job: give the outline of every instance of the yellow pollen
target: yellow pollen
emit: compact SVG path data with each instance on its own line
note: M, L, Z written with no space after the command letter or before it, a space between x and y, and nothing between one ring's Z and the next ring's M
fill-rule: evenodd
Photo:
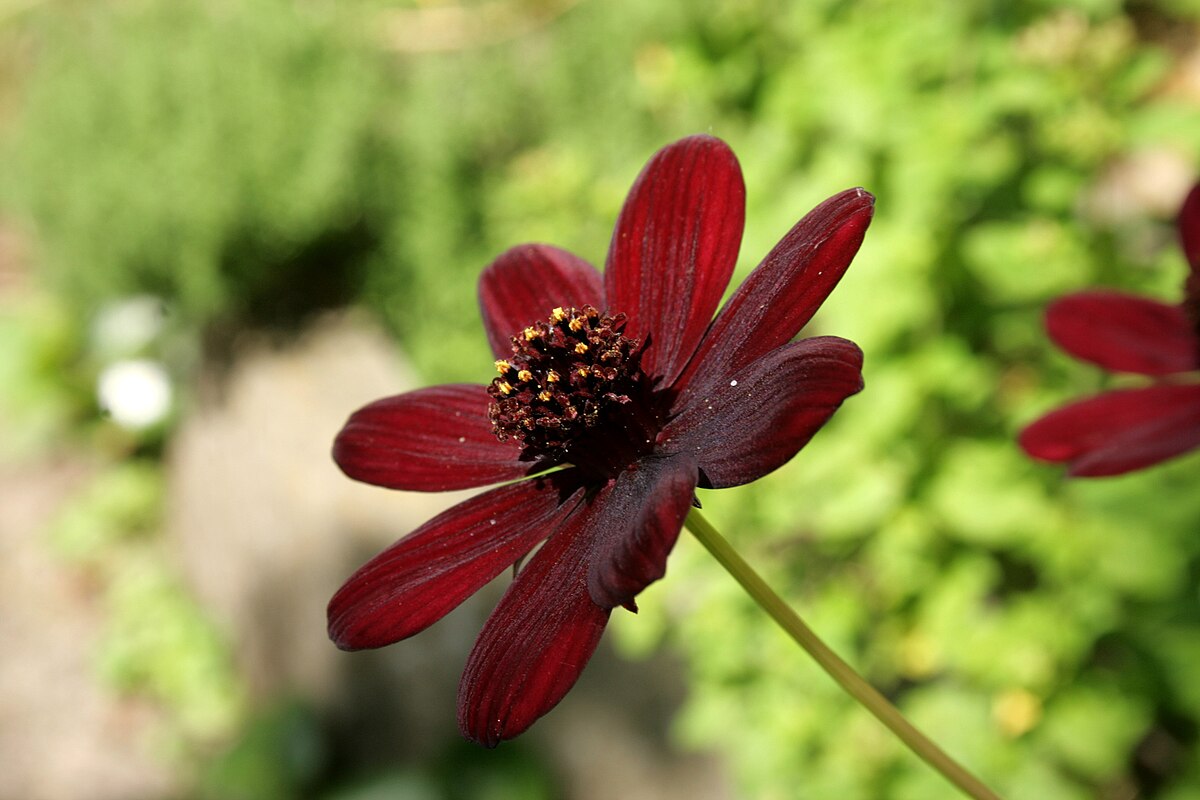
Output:
M568 327L575 332L581 331L584 326L583 318L577 316L572 318L568 324Z
M540 332L535 328L531 327L527 327L523 332L524 337L527 341L535 339L541 336Z
M494 362L496 370L501 374L504 374L511 369L511 364L505 360L497 360Z
M532 380L533 376L529 370L523 369L517 373L518 380L526 382Z
M588 347L584 342L579 342L574 349L577 354L582 354L587 353Z
M552 310L551 316L555 322L560 322L566 318L567 314L562 307L557 307Z
M541 391L538 396L538 399L544 402L550 401L553 397L552 393L547 390Z
M589 372L587 367L581 367L577 370L577 374L582 377L588 377Z
M512 392L513 388L509 383L505 381L501 381L496 387L500 390L502 394L507 395Z
M546 377L546 380L548 383L552 383L560 381L561 377L555 370L549 370Z

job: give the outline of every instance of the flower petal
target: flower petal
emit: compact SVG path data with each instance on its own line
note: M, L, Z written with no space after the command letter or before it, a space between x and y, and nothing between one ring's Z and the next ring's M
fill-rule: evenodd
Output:
M695 457L701 470L701 487L722 488L748 483L776 469L792 458L813 437L846 398L862 390L862 352L854 343L835 337L815 337L784 345L743 369L723 374L719 380L693 381L681 401L682 410L665 428L659 445L672 451L689 453Z
M1189 192L1183 204L1177 221L1177 225L1183 250L1190 266L1190 271L1185 283L1185 296L1184 305L1190 315L1190 320L1200 337L1200 183Z
M687 453L663 458L647 458L640 461L635 469L627 470L619 475L595 525L596 535L595 549L588 571L588 588L593 601L603 607L632 606L634 597L648 585L665 574L667 558L677 539L694 497L698 476L696 461Z
M1200 447L1200 385L1161 385L1143 388L1112 391L1064 406L1046 415L1025 428L1018 437L1019 444L1030 456L1042 460L1069 464L1068 475L1089 477L1115 475L1147 467Z
M874 197L862 188L847 190L826 200L797 223L741 285L721 311L701 344L680 386L691 380L690 376L709 371L733 373L790 340L804 327L840 280L858 250L873 215Z
M542 464L521 460L521 447L516 441L498 442L486 412L490 399L484 387L462 384L426 388L376 401L356 411L336 437L333 449L333 459L350 478L388 488L424 491L442 491L476 487L521 477L539 469Z
M1045 321L1048 333L1058 346L1075 357L1098 365L1109 370L1154 375L1188 371L1200 365L1197 338L1182 308L1142 297L1113 291L1097 290L1066 295L1047 306Z
M1183 250L1194 275L1200 272L1200 184L1196 184L1189 193L1183 202L1177 221L1177 226Z
M713 137L699 135L686 138L660 150L645 167L632 188L615 228L604 277L610 310L628 313L627 333L649 342L641 363L647 374L669 385L687 363L713 316L735 267L744 222L745 192L739 164L727 144Z
M572 470L565 470L542 477L507 485L470 499L442 513L388 548L355 572L329 601L328 612L329 637L342 649L353 650L385 646L412 635L431 625L524 555L559 526L581 498Z
M555 532L518 575L487 622L468 659L459 687L458 718L463 735L488 747L519 735L557 703L575 683L591 656L606 626L610 611L594 604L587 591L586 560L591 548L591 536L598 509L603 505L604 490L594 499L579 506L559 530Z
M600 274L591 264L567 251L549 245L527 244L512 248L497 258L481 275L478 290L484 326L493 351L501 359L511 354L510 337L536 321L545 320L555 307L579 307L588 304L604 309L604 292Z

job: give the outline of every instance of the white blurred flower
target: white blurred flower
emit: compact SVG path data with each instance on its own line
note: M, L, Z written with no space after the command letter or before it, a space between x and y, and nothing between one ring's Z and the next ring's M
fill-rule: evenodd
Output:
M162 299L151 295L137 295L104 306L95 317L92 327L92 341L96 351L104 360L130 355L147 346L161 333L165 323L165 309Z
M102 370L97 383L97 394L101 407L107 411L115 422L125 428L136 430L149 427L162 421L170 410L173 393L168 374L161 363L146 359L129 359L115 362Z

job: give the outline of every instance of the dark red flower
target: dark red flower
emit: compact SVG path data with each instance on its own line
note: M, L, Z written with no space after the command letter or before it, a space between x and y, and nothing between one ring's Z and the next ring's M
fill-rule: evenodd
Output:
M1200 384L1194 380L1200 367L1200 184L1187 195L1178 219L1178 231L1190 268L1181 305L1171 305L1138 296L1098 289L1066 296L1049 305L1046 314L1047 331L1056 344L1069 354L1110 371L1143 374L1155 380L1151 386L1110 391L1059 408L1024 428L1018 443L1034 458L1069 464L1069 475L1093 477L1115 475L1151 466L1200 447Z
M461 679L458 715L463 734L488 746L518 735L562 698L586 665L615 606L636 610L635 595L661 576L698 487L721 488L750 482L789 461L848 397L861 389L861 351L851 341L827 336L791 342L836 285L859 247L873 212L873 196L858 188L823 202L788 232L713 319L735 266L744 220L744 187L738 163L729 146L710 136L692 136L660 150L639 175L617 223L604 274L574 255L547 245L524 245L505 252L480 276L479 299L498 374L489 386L448 384L379 400L354 413L336 439L333 458L351 478L396 489L435 491L503 484L442 513L374 558L351 577L328 605L330 637L344 650L384 646L419 632L544 542L519 572L481 632Z

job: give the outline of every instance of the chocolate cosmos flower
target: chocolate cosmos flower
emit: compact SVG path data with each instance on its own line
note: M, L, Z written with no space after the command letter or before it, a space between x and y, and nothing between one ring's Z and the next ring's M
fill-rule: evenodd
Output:
M873 197L861 189L848 190L823 203L792 228L713 319L734 268L744 222L744 186L737 160L726 144L711 137L694 135L657 153L638 178L617 221L604 274L574 255L546 245L522 245L503 254L480 276L479 299L497 373L491 385L442 385L380 400L354 412L334 444L334 460L353 479L397 489L435 491L503 484L445 511L368 562L335 594L328 608L330 637L343 649L377 648L420 632L544 542L520 569L479 636L461 679L457 717L464 735L490 747L517 735L555 705L575 682L595 648L615 606L636 610L634 597L660 576L699 486L716 489L750 482L792 459L847 397L861 390L861 351L852 342L829 336L791 342L838 282L860 245L873 213Z
M1062 297L1047 308L1046 322L1049 335L1065 352L1110 371L1143 374L1155 380L1151 386L1109 391L1055 410L1023 429L1018 443L1034 458L1069 464L1069 475L1090 477L1116 475L1150 466L1200 447L1200 385L1195 379L1200 366L1200 185L1188 194L1178 218L1178 229L1190 269L1182 305L1171 305L1138 296L1103 290L1088 291Z

